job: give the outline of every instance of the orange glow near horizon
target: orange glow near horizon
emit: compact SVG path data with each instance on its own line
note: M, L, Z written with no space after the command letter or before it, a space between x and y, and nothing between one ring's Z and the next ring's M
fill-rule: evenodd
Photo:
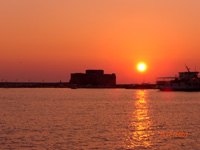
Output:
M0 25L0 49L1 53L0 58L0 65L1 71L0 76L0 80L15 81L26 81L30 79L33 81L60 81L69 81L71 72L85 72L86 69L103 69L107 74L116 73L117 83L121 84L126 83L139 83L141 76L136 68L133 64L137 64L140 60L144 60L148 67L145 71L145 78L146 82L155 83L156 77L165 76L173 76L178 72L185 71L185 62L193 71L196 65L197 71L200 71L200 64L199 60L200 50L200 21L196 18L200 18L200 0L185 1L180 4L180 0L166 1L155 0L151 1L147 0L141 1L125 0L127 1L104 0L98 1L86 0L66 1L44 0L28 1L18 0L16 1L0 1Z

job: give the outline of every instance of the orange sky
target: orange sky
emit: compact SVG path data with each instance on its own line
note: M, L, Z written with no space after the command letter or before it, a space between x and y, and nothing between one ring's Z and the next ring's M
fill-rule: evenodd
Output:
M15 81L15 80L22 81L44 81L69 81L70 72L83 72L87 69L104 69L106 73L116 73L117 77L117 83L141 83L143 78L141 73L137 71L136 66L138 62L142 61L147 64L147 69L145 73L145 81L153 83L158 76L173 76L179 71L185 71L185 63L194 71L195 65L198 71L200 70L200 63L199 59L200 55L200 0L156 0L152 1L146 0L52 0L35 0L33 1L21 0L0 1L0 69L0 80Z

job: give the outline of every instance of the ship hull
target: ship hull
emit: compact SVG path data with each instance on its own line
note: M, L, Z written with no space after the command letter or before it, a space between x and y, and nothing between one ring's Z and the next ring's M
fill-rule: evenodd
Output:
M179 87L175 86L177 87L169 86L165 86L161 85L163 86L158 86L158 90L159 89L162 91L200 91L200 87L199 86L187 87L189 86L183 87Z
M196 92L194 91L200 91L200 88L195 89L197 88L192 89L188 89L188 88L183 89L169 88L159 88L161 92L162 91L183 91L194 92L192 91Z

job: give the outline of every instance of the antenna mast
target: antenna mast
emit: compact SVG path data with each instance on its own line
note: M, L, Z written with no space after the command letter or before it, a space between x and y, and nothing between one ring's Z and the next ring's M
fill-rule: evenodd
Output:
M188 72L190 72L190 68L188 68L188 67L185 63L186 69L187 67Z

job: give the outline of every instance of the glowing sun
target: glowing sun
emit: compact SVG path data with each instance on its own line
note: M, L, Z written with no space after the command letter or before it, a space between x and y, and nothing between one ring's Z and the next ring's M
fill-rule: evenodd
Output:
M137 67L139 71L145 71L146 67L147 66L143 63L139 63Z

